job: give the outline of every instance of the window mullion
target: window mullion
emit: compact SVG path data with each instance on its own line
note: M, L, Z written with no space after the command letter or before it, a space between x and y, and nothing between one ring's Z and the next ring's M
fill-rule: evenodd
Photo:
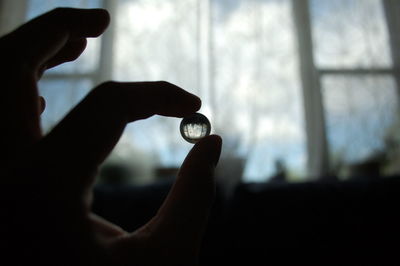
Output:
M391 50L391 54L393 62L394 73L394 77L396 81L398 96L400 100L400 52L399 48L400 46L400 37L398 33L400 29L400 20L399 16L400 10L400 1L396 0L384 0L382 2L384 7L388 30Z
M69 74L65 73L47 73L43 76L42 80L46 80L65 79L69 79L67 80L74 79L76 80L81 79L89 79L93 80L97 75L97 73L89 72L91 73L73 73Z
M97 74L94 78L94 84L98 84L105 81L113 79L112 78L113 61L114 57L113 51L115 32L115 20L111 20L111 22L109 26L102 36L101 39L101 43L99 63ZM117 6L117 0L103 0L103 8L107 10L112 18L116 18L117 16L116 12Z
M395 72L392 68L352 68L324 68L317 69L320 76L329 74L342 75L383 75L387 74L391 75L396 73Z
M309 0L292 0L294 23L296 29L297 37L299 60L299 64L303 95L306 128L308 159L308 171L311 178L322 178L328 175L329 171L328 148L326 136L324 112L323 108L321 91L320 78L314 64L313 49L311 26L309 11Z

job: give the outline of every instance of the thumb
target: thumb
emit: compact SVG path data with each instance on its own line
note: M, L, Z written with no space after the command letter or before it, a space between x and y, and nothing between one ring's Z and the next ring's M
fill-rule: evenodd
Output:
M215 190L214 169L219 159L221 151L222 139L216 135L212 135L200 140L192 149L186 158L180 170L177 178L171 190L163 204L156 215L145 227L151 235L167 244L176 251L180 252L185 250L189 252L188 256L197 254L208 218L209 212L214 199Z

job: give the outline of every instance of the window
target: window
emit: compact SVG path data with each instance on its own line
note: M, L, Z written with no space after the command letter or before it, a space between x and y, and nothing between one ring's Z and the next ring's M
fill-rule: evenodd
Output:
M350 0L331 1L321 0L312 0L311 5L311 12L315 60L315 64L320 81L326 126L327 138L329 146L329 158L331 166L356 164L370 160L380 160L387 152L387 145L392 133L393 127L397 127L398 119L398 91L395 74L394 64L392 60L389 34L385 16L384 1L376 0L366 0L362 1Z
M88 39L88 44L86 50L78 60L72 63L66 63L55 68L48 70L39 84L40 93L46 100L46 109L42 116L42 124L45 131L50 130L56 123L60 121L65 114L84 97L95 84L98 70L100 46L101 39ZM83 0L70 3L63 1L47 1L29 0L26 4L26 20L31 19L52 9L58 7L67 5L71 7L94 8L103 6L100 0L95 0L87 1Z
M109 29L102 38L90 40L87 49L78 62L69 63L48 72L40 83L40 92L49 102L43 117L44 128L48 130L93 87L109 78L122 81L168 80L201 97L203 101L201 112L209 117L214 132L223 136L224 146L218 176L230 176L223 182L259 182L268 181L278 172L284 170L288 181L299 181L322 176L338 170L335 166L353 164L386 152L388 143L398 142L395 132L398 126L398 86L396 57L393 50L396 41L390 33L398 29L398 22L387 12L400 5L395 1L367 0L234 0L119 0L82 0L73 2L58 0L27 0L25 20L58 6L70 6L87 8L104 7L110 11L113 19ZM154 180L155 168L178 168L191 146L179 136L179 119L156 116L129 126L108 162L122 162L134 169L137 184Z
M220 1L174 0L132 1L126 0L118 3L118 16L116 22L115 60L114 76L118 80L144 80L165 79L201 96L203 100L202 111L211 119L214 132L223 135L225 144L222 164L242 160L244 181L263 181L274 173L275 160L283 160L293 173L292 177L304 176L304 163L306 155L304 143L302 106L297 71L296 49L294 41L290 1ZM178 126L179 121L159 117L155 117L143 123L143 130L138 130L141 125L136 124L126 130L140 149L158 150L158 159L161 164L175 166L180 164L190 147L179 137ZM162 134L158 132L174 132L171 134Z

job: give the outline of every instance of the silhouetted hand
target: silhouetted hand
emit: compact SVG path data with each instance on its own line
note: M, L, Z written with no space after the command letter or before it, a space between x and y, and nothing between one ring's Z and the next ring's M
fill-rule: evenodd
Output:
M1 100L0 104L1 118L1 183L0 204L1 210L0 265L48 265L194 265L196 261L202 236L214 194L213 171L219 157L222 139L215 135L204 138L195 145L183 163L175 183L165 201L154 218L135 232L129 233L90 212L91 191L97 169L113 148L120 137L127 123L157 114L166 116L183 117L196 112L202 103L199 98L167 82L116 83L108 82L97 87L46 136L41 134L40 115L45 103L38 95L37 82L46 69L77 58L86 47L86 37L97 37L105 30L109 22L109 14L103 10L56 9L24 25L0 40L1 66Z

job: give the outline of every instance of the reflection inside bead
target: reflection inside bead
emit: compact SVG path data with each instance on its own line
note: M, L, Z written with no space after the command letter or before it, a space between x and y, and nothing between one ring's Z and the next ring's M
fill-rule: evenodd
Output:
M194 115L187 117L184 118L181 122L180 127L180 131L183 138L187 141L191 143L195 143L202 138L209 135L211 130L211 125L208 119L203 115L199 113L195 113Z

